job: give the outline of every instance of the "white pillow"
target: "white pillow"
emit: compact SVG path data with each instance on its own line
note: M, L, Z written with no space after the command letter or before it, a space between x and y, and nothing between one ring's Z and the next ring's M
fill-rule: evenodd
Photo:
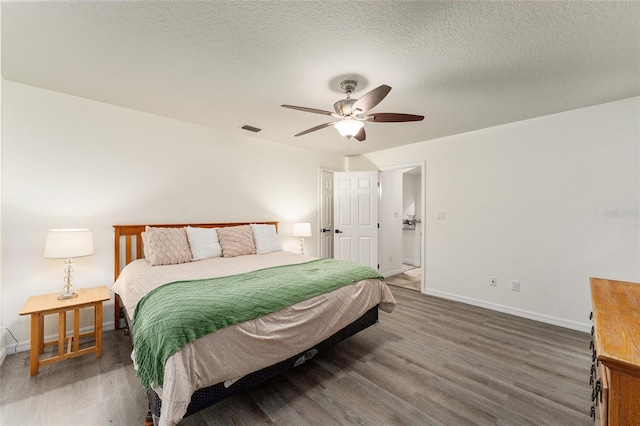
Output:
M279 251L284 251L280 243L277 235L275 226L268 224L251 224L256 248L256 254L264 254Z
M222 249L220 245L217 232L215 228L204 228L192 227L188 226L186 229L193 261L222 256Z

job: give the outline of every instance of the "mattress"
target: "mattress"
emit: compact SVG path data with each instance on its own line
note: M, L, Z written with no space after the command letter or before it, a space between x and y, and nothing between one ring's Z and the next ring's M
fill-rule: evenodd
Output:
M322 341L361 317L368 310L377 305L386 312L392 312L396 302L383 280L369 279L349 284L336 290L314 297L265 316L227 327L193 341L167 359L163 386L153 389L163 401L160 420L160 425L173 425L180 421L186 412L192 395L196 390L222 382L230 384L248 374L282 361ZM124 267L113 287L113 291L119 295L129 315L135 315L135 306L146 293L168 282L218 277L237 274L270 267L307 262L316 258L282 251L268 254L209 259L183 264L151 267L145 260L137 260Z

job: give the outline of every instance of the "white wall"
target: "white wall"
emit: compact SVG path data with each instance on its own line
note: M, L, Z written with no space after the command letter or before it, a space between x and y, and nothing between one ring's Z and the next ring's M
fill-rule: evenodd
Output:
M63 261L43 258L44 241L49 228L86 227L94 229L95 255L76 260L74 278L76 288L113 284L113 224L250 221L271 220L281 221L281 239L287 250L298 251L298 240L289 236L291 223L301 221L317 224L318 168L339 169L343 166L343 158L267 142L248 136L242 136L11 82L5 80L2 93L3 114L1 171L2 175L2 321L20 340L19 350L28 349L29 319L17 315L29 295L57 292L62 288ZM104 320L107 328L113 327L113 304L106 304ZM307 240L309 254L315 255L317 241L315 236ZM53 318L45 323L45 334L55 334L54 322Z
M590 303L588 276L640 281L640 227L638 214L640 178L639 97L374 153L350 162L351 171L360 165L386 167L426 160L425 264L427 292L578 329L586 329ZM62 283L62 263L42 256L47 229L58 227L91 227L94 231L96 255L76 260L75 286L111 285L113 280L112 225L118 223L279 220L284 245L295 252L298 240L289 236L291 222L303 221L316 222L318 168L341 170L343 159L203 127L2 80L1 230L2 242L0 301L0 323L13 331L20 341L19 351L28 348L29 320L17 314L29 295L58 291ZM107 328L112 326L112 303L108 303L104 319ZM522 281L519 294L508 290L511 279ZM445 210L445 221L433 221L435 210ZM498 275L498 287L488 287L488 276ZM311 253L317 246L316 235L306 242ZM5 335L0 351L13 350ZM47 321L46 334L54 334L53 325Z
M1 365L7 355L5 339L7 334L4 328L3 302L2 285L2 248L0 243L0 365ZM0 76L0 95L3 91L4 79ZM2 120L0 120L0 148L2 145ZM2 103L0 98L0 117L2 117ZM2 232L0 226L0 242L2 241ZM1 153L0 155L0 177L1 175ZM0 223L2 222L1 209L0 210ZM0 32L0 46L1 44L1 30ZM1 6L0 9L0 23L1 19ZM1 58L0 61L0 69L2 69L1 64ZM1 187L0 189L0 200L1 198Z
M367 168L370 161L380 168L422 160L426 160L425 265L426 288L429 293L586 331L589 326L590 299L589 276L636 281L640 280L639 168L640 154L640 97L624 100L495 127L369 154L363 161L351 160L351 168L356 171L360 163ZM510 291L510 280L520 280L520 292ZM434 220L436 210L445 210L445 220ZM489 287L489 276L498 276L498 287Z

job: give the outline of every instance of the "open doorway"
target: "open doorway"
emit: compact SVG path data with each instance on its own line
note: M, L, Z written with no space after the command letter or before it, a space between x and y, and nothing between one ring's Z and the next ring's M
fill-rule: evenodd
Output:
M381 171L380 234L380 244L379 249L381 265L380 271L388 283L422 292L424 279L423 263L424 251L423 225L424 209L424 165L418 163L387 168Z

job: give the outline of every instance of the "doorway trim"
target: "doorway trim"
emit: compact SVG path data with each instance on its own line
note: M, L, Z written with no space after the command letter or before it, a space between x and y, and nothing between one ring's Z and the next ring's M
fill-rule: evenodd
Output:
M323 172L333 174L344 170L337 169L324 167L318 167L318 203L316 213L317 225L317 232L320 234L321 225L321 213L324 203L322 197L322 176ZM317 244L317 249L319 254L318 258L322 253L322 236L320 235L319 236ZM333 215L333 190L331 196L331 215ZM331 238L331 243L333 246L333 238ZM333 227L330 232L333 233ZM332 250L331 248L333 258L333 247Z
M421 279L421 293L425 294L425 285L426 279L425 266L426 262L425 248L425 244L427 236L425 231L427 214L426 205L427 207L426 198L426 186L427 182L426 175L426 161L404 163L382 167L378 170L381 172L396 170L400 169L415 168L419 167L421 171L420 173L421 195L421 201L422 219L420 224L420 231L421 235L420 240L420 261L422 270ZM384 200L381 197L380 202L380 206Z

